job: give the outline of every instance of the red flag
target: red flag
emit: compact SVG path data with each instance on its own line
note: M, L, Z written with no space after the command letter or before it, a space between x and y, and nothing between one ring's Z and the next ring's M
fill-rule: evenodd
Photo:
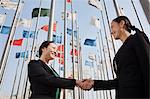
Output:
M55 21L53 24L53 31L56 32L56 27L57 23Z
M64 52L64 45L59 45L57 48L58 51L60 52Z
M64 45L59 45L57 48L58 53L57 56L59 58L58 62L63 65L64 63L64 52L63 54L64 50Z
M71 3L73 1L71 0L67 0L67 3Z
M23 39L17 39L19 40L15 40L11 41L11 45L22 46Z
M41 29L47 32L49 27L48 25L45 25L41 27ZM57 23L55 21L53 24L53 32L56 32L56 27Z
M59 59L59 63L62 65L64 65L64 60L63 59Z
M45 26L41 27L41 29L47 32L48 30L48 25L43 25Z
M64 53L58 53L57 57L59 58L58 62L63 65L64 63Z
M74 49L74 55L77 56L78 56L78 52L77 49ZM70 55L73 55L73 50L71 50Z

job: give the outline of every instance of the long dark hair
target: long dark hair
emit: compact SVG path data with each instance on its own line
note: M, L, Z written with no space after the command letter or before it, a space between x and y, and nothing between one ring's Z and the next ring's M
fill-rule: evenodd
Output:
M119 23L123 20L125 23L125 28L130 34L132 29L134 31L137 29L134 25L133 27L129 19L127 18L129 17L123 16L118 16L117 18L113 19L113 21Z

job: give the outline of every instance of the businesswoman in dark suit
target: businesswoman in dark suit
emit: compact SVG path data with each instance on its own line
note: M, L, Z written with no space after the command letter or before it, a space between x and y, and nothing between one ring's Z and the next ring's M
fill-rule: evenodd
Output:
M83 89L88 90L92 88L93 86L94 90L107 90L116 89L116 98L119 99L129 99L133 98L140 99L138 98L146 99L144 98L148 99L149 97L149 86L150 66L150 52L149 54L150 48L150 44L148 39L146 35L138 29L131 25L130 21L129 20L126 16L119 16L112 21L111 25L112 33L111 33L116 40L120 40L124 43L123 44L120 48L115 56L114 61L114 70L116 74L116 79L112 80L85 80L83 85L79 86ZM133 30L137 32L133 35L131 34L131 30Z
M77 85L80 81L73 79L68 79L59 77L59 76L55 70L50 66L47 65L49 61L54 59L56 55L56 45L49 41L46 41L42 43L39 49L39 53L40 59L38 60L31 60L28 65L28 74L29 80L31 84L30 88L32 92L30 99L59 99L60 95L60 90L61 88L65 89L69 89L73 90L76 84Z

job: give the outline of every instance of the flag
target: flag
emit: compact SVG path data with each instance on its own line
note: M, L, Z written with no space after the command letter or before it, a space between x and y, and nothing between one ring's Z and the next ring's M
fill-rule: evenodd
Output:
M11 44L17 46L22 46L23 39L18 39L17 40L13 40L12 39Z
M24 52L17 52L16 54L16 58L28 58L28 51Z
M48 30L48 25L45 25L41 27L41 29L47 32Z
M30 31L29 36L30 38L34 38L35 36L35 31Z
M93 66L93 62L86 60L85 62L85 66Z
M34 38L34 31L29 31L31 32L24 30L23 31L23 38Z
M47 32L49 27L48 25L45 25L41 27L41 29ZM56 32L56 28L57 24L55 21L53 24L53 32Z
M55 34L53 34L53 39L54 43L58 43L61 44L62 42L62 36L59 36Z
M67 28L67 33L68 35L72 35L72 29ZM74 35L77 39L77 31L74 31Z
M67 12L67 18L68 20L72 20L72 13L71 12ZM75 21L77 17L77 13L75 11L73 14L73 21ZM64 21L64 12L62 12L62 16L61 16Z
M96 39L86 39L84 43L84 45L92 46L96 46Z
M3 34L9 34L10 32L10 27L6 26L3 26L1 32L0 33Z
M62 71L64 71L64 67L62 65L59 69Z
M61 53L61 52L57 54L58 59L59 57L58 62L63 65L64 63L64 53Z
M71 3L73 1L71 0L67 0L67 3Z
M29 36L29 31L23 30L23 38L28 38Z
M17 5L18 3L17 2L5 1L1 1L0 6L6 9L10 10L13 9L11 10L16 10L17 9ZM22 3L20 3L19 10L22 6Z
M88 3L90 5L97 8L97 9L102 10L102 8L101 4L99 0L89 0Z
M64 45L60 45L57 47L57 51L60 52L64 52Z
M50 10L45 8L41 8L40 17L41 16L42 17L49 16L49 12ZM32 12L32 19L34 17L38 17L39 10L40 8L34 8Z
M99 19L94 16L91 18L91 20L90 24L100 29L100 23Z
M91 60L95 60L96 58L96 54L92 53L89 53L88 58Z
M56 28L57 24L55 21L53 24L53 31L56 32Z
M0 25L2 25L3 24L6 17L6 15L0 14Z
M31 20L29 19L20 19L18 25L19 26L21 26L25 27L30 28L31 24Z
M78 56L78 50L76 49L74 49L74 55L77 56ZM73 48L70 53L70 55L73 55Z
M59 45L57 48L57 53L58 51L57 56L59 58L58 61L62 66L64 63L64 52L63 54L64 50L64 45Z
M17 52L16 54L16 58L20 58L20 52Z

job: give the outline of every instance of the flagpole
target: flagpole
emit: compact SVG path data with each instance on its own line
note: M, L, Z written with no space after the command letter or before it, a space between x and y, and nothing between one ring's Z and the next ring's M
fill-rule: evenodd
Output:
M19 66L20 60L20 56L18 61L16 70L14 79L13 84L12 90L11 93L10 99L12 99L15 86L17 75Z
M38 31L39 19L41 11L41 8L42 0L40 0L39 8L38 15L36 22L35 30L33 39L31 53L30 60L35 58L34 57L35 51L34 53L35 49L35 44L36 36L38 33Z
M9 33L8 37L5 48L4 49L6 50L4 50L0 64L0 85L3 77L3 76L6 65L8 58L8 57L10 50L11 46L10 43L12 40L14 36L16 27L17 19L18 16L20 12L21 7L19 7L21 2L21 0L19 0L17 6L14 16L14 17L11 28L10 35Z
M21 96L21 98L25 99L25 95L27 90L29 90L27 89L28 86L27 86L27 83L28 83L27 69L25 73L26 74L26 77L24 77L24 84L23 85L24 85L22 89L23 97ZM25 52L27 51L27 48L28 48L28 41L29 41L30 33L31 31L32 22L31 21L30 28L29 28L29 37L27 38L26 48L25 48ZM23 60L23 63L22 63L24 67L25 59ZM19 86L17 90L19 90ZM29 58L29 55L28 55L28 58ZM28 54L29 54L29 51ZM24 90L24 93L23 93ZM27 89L27 90L26 89Z
M107 21L110 33L111 33L111 31L109 19L106 6L105 1L106 0L103 0L103 2L104 6L107 19ZM112 35L110 34L112 42L113 50L114 50L114 54L116 54L116 52L114 42ZM101 14L103 18L103 14L101 10ZM103 20L104 22L104 17Z
M117 2L115 1L117 0L113 0L114 5L116 12L117 16L121 16L121 14L119 12L119 7Z
M6 20L6 14L5 12L5 17L3 22L0 28L0 33L2 33L2 31L4 24ZM1 61L2 59L3 55L0 59ZM3 52L4 54L4 49Z
M46 39L51 41L53 36L53 26L54 16L55 8L55 4L56 0L51 0L50 12L49 15L50 13L49 17L49 21L48 32L48 36L49 37Z
M19 59L18 61L16 70L14 80L12 89L10 99L12 99L15 86L17 75L20 62L20 56ZM17 27L19 22L18 21L20 20L20 16L19 15L17 22L16 21L16 25ZM22 10L19 12L22 13ZM20 51L20 55L21 55L21 50ZM21 45L21 49L23 48Z
M66 20L67 16L67 10L66 6L67 4L66 0L64 0L64 61L63 59L64 63L64 74L63 74L65 79L66 75L66 64L67 54L66 56L67 50L66 46L67 44L66 45L67 39L67 35L66 37L67 31L67 18ZM63 93L63 99L67 98L66 97L66 93L64 88Z
M75 55L74 42L74 19L73 12L74 14L73 9L73 0L71 2L71 13L72 21L71 19L72 23L71 25L72 27L72 53L73 51L72 55L73 53L72 58L72 62L73 60L72 64L73 68L72 67L73 73L73 80L75 77L74 73L75 71L75 58L74 53ZM73 90L73 99L75 99L75 90Z
M82 63L82 59L81 46L81 39L79 39L79 61L80 65L79 63L80 69L80 78L83 79L83 72ZM81 97L82 95L81 99L84 99L84 93L82 89L81 92Z
M97 67L98 77L98 79L102 80L102 75L100 71L100 61L99 63L100 59L101 58L97 59L98 56L99 58L99 55L97 54L97 56L95 58L96 63ZM99 92L100 98L102 97L101 92ZM98 54L99 53L98 50L97 48L97 52ZM99 61L98 62L98 60L99 60Z
M112 71L111 69L112 73L112 77L114 78L114 73L113 69L114 71L111 58L110 50L108 42L108 38L106 33L106 29L104 21L103 13L101 12L103 23L104 30L105 34L106 42L108 50L109 58L110 63L111 67ZM100 33L101 35L101 31L100 29Z
M98 49L101 49L100 45L100 38L101 40L101 44L103 48L102 49L103 49L103 53L104 59L106 70L106 75L107 79L106 79L104 75L104 79L106 80L110 79L109 78L108 74L107 70L108 71L107 67L108 67L106 59L106 56L104 50L104 45L102 37L101 31L100 29L100 33L98 32L97 31L98 35L99 45L100 48ZM108 95L106 90L106 97L107 95L106 99L108 98ZM111 96L111 92L109 90L110 94L109 92L110 96ZM100 54L102 55L102 51ZM104 69L103 70L104 72ZM113 97L111 97L111 98L112 98Z
M80 65L80 61L79 63L80 57L79 59L80 55L79 57L80 53L80 46L79 41L80 41L79 28L77 23L77 19L76 17L75 23L77 36L77 41L76 39L77 45L77 63L78 61L77 65L78 77L78 79L82 80L81 79L81 73L80 70L81 72ZM79 99L82 99L81 95L82 97L82 91L79 87L78 89ZM75 13L76 13L76 12L75 11Z
M139 22L141 28L144 33L144 30L139 17L134 4L133 0L131 0L131 2L133 6L135 13Z

